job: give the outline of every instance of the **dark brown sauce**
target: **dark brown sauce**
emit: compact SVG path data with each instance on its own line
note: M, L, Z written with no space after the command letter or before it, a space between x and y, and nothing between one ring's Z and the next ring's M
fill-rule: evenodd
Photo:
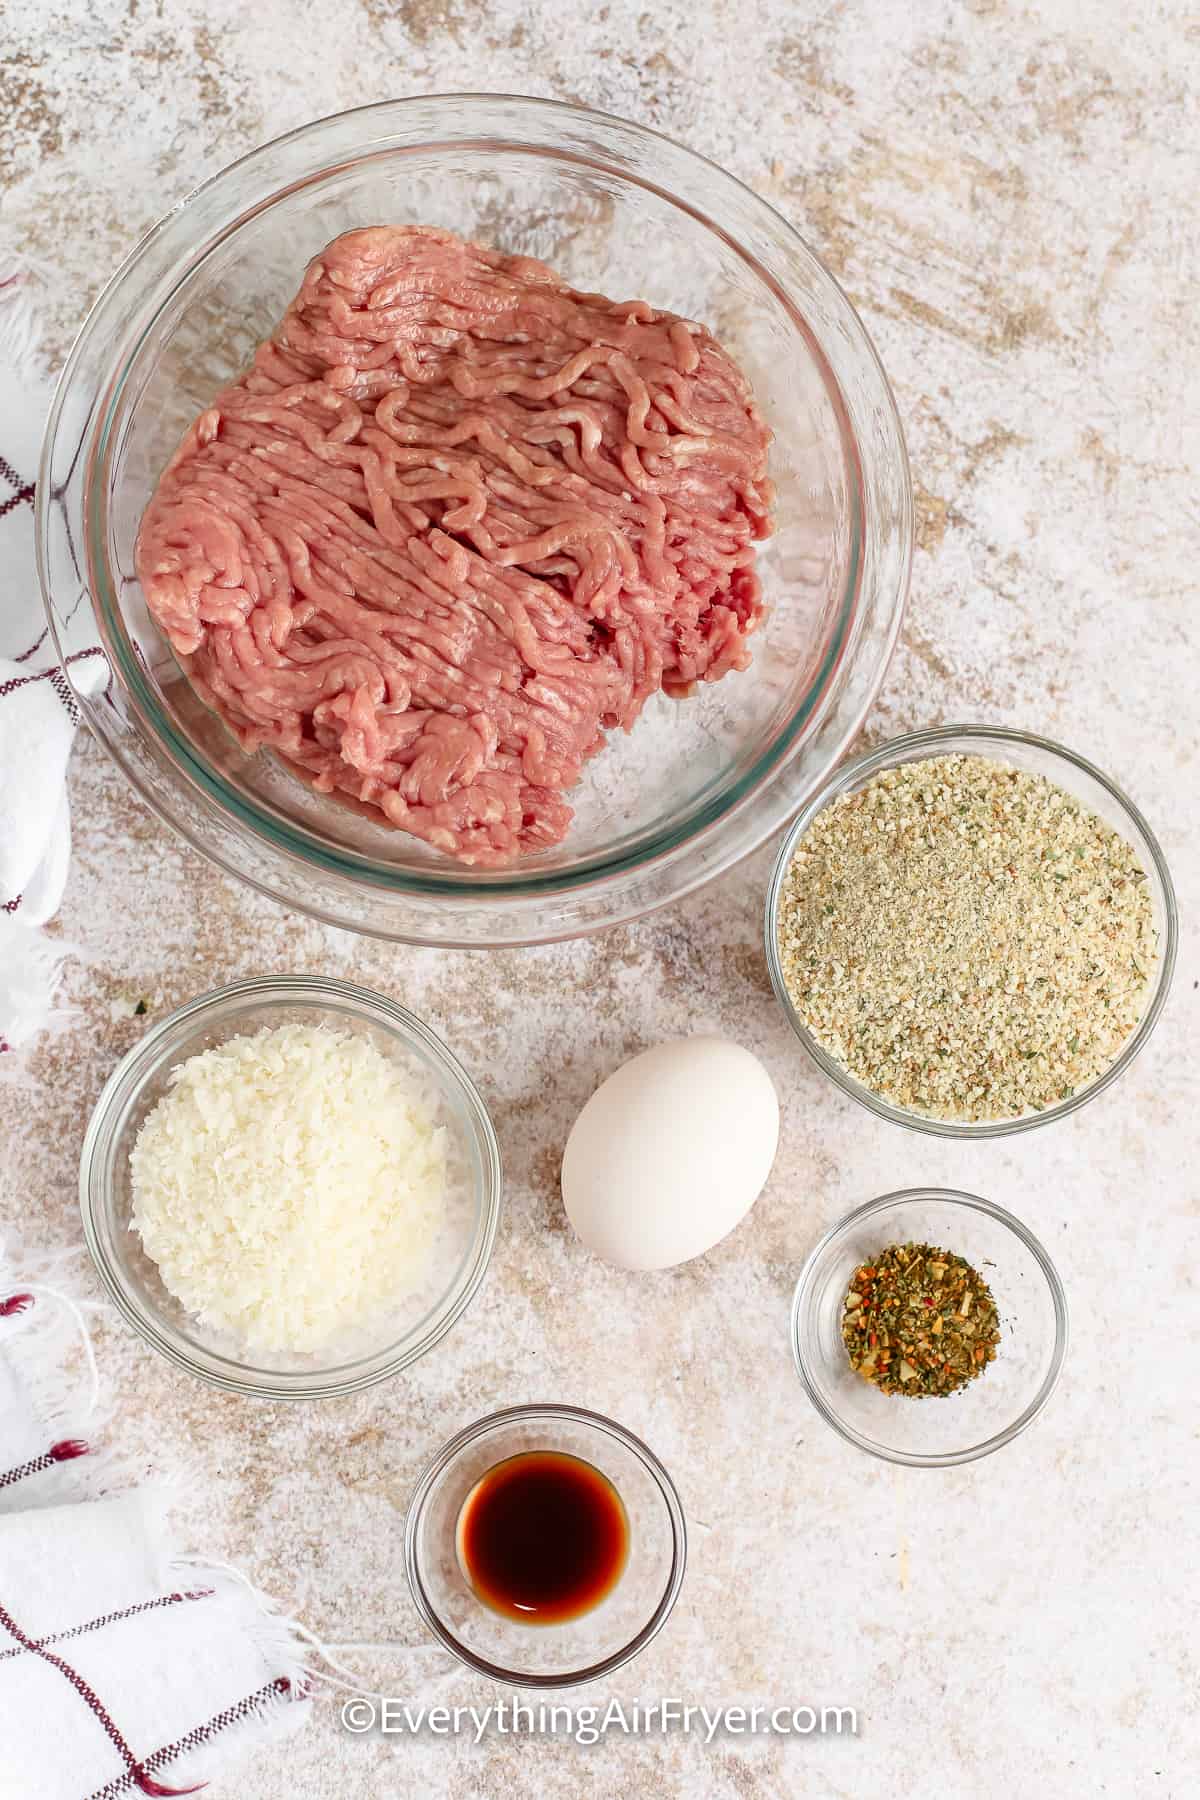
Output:
M480 1478L465 1500L457 1520L456 1545L462 1570L481 1601L499 1614L528 1623L553 1624L575 1619L595 1607L609 1594L622 1574L628 1553L629 1529L625 1507L612 1483L590 1463L566 1453L539 1451L516 1455L497 1464Z

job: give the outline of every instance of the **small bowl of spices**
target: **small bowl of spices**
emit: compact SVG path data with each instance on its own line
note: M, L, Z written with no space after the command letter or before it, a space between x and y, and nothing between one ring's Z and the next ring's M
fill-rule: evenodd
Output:
M947 1467L989 1454L1020 1433L1043 1409L1058 1380L1067 1348L1068 1322L1063 1286L1045 1249L1013 1215L983 1198L951 1190L915 1189L882 1196L857 1209L820 1239L800 1273L792 1309L793 1352L799 1374L818 1413L850 1442L885 1459L914 1466Z
M885 1119L936 1135L987 1137L1025 1130L1072 1112L1116 1081L1145 1045L1165 1002L1176 955L1177 915L1172 884L1160 847L1138 809L1093 765L1051 741L1008 729L956 726L903 736L842 766L800 814L780 849L766 904L766 950L773 988L795 1033L818 1066L852 1097Z

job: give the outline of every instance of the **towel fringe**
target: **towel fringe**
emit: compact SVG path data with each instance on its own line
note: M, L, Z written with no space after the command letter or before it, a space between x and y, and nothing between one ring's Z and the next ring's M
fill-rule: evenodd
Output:
M76 1017L76 1009L61 1003L65 961L79 954L77 947L61 939L49 937L39 928L21 923L19 918L0 910L0 1053L19 1049L48 1027L59 1029ZM0 1070L12 1059L0 1056Z

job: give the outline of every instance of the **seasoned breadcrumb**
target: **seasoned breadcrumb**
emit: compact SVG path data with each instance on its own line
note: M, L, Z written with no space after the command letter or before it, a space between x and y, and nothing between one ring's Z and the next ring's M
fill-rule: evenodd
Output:
M1148 880L1132 846L1075 798L1042 776L980 756L950 755L900 764L822 810L799 844L780 893L778 937L784 981L798 1016L832 1057L891 1104L932 1117L979 1122L1044 1110L1098 1077L1114 1060L1141 1016L1158 950Z

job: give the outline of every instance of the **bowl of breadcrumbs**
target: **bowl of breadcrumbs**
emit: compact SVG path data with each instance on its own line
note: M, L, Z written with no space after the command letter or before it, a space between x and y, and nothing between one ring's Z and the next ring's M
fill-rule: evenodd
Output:
M1074 1111L1117 1080L1145 1044L1165 1003L1176 954L1177 914L1171 879L1157 840L1132 802L1097 768L1060 745L1022 732L982 726L953 726L903 736L840 767L800 814L782 846L766 900L766 949L773 987L796 1034L817 1064L849 1094L883 1118L943 1136L990 1136L1031 1128Z

